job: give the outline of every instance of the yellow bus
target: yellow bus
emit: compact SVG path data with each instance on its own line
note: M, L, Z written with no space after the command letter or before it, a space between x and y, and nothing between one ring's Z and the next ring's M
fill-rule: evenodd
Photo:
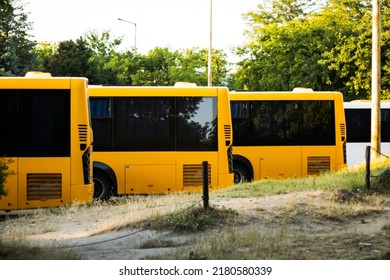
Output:
M133 194L163 194L177 192L188 192L202 190L203 174L202 170L203 162L208 161L209 188L220 188L233 185L232 154L232 137L230 107L228 89L223 87L196 87L191 86L153 87L89 86L89 90L92 124L94 135L94 161L93 166L95 189L94 197L98 199L106 199L112 195Z
M278 179L300 177L331 170L338 170L344 166L346 162L345 146L346 138L346 125L343 104L343 95L338 92L315 92L309 89L298 88L290 92L230 92L234 144L233 151L234 180L236 184L248 181L271 178Z
M76 202L90 202L93 197L92 158L92 132L90 124L87 89L87 78L53 77L49 74L29 73L24 77L16 77L0 78L0 155L8 165L9 174L6 178L5 187L6 195L0 197L0 210L12 210L58 206Z

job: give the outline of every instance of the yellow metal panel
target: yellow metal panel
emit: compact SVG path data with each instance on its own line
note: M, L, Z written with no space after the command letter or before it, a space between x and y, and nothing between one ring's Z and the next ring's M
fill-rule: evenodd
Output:
M302 175L305 176L310 175L308 171L309 162L309 158L312 157L322 158L329 157L330 159L330 170L338 170L336 163L337 149L333 146L305 146L303 147L302 148L302 167L303 171ZM323 160L323 164L325 167L325 163Z
M177 180L178 186L182 187L186 191L201 191L203 186L202 184L198 185L188 186L183 186L184 179L183 174L183 169L184 165L201 165L206 160L210 166L211 174L208 175L211 176L211 182L209 187L212 189L218 187L220 183L218 180L219 179L218 174L218 152L177 152L176 166Z
M32 78L16 77L8 78L1 78L1 88L6 89L70 89L70 82L71 78Z
M70 196L71 187L70 182L70 158L19 158L18 163L19 199L19 209L28 208L36 208L63 205L71 201ZM28 174L61 174L62 190L61 197L52 199L43 195L40 199L32 200L27 200L27 178ZM53 164L54 161L57 164Z
M280 92L241 92L243 93L237 92L230 92L229 95L231 101L242 100L242 101L261 100L320 100L334 100L337 95L342 95L338 92L314 92L309 93L305 92L292 92L282 91Z
M104 86L88 85L88 91L90 96L101 97L107 97L111 96L122 97L132 96L149 97L170 96L174 97L181 96L201 96L206 97L217 96L218 88L214 87L191 87L187 88L169 87L148 87L110 86Z
M302 176L301 157L301 146L267 146L259 147L253 146L255 147L234 147L234 154L243 156L249 160L252 163L255 180L264 179L278 179L293 178Z
M125 166L126 170L126 193L131 194L139 194L162 193L168 193L176 191L175 188L175 165L155 165L151 164L147 165L133 164L128 164Z

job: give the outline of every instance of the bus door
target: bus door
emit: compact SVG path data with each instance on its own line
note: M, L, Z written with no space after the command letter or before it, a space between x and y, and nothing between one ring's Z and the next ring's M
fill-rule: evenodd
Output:
M302 172L301 163L301 146L268 146L266 147L261 147L259 155L257 160L259 163L259 169L260 179L268 179L270 178L277 179L293 178L301 176ZM256 178L256 173L254 177Z
M131 194L160 193L168 193L173 191L175 186L175 179L176 175L175 168L175 156L173 152L142 152L137 155L137 153L133 153L131 158L125 166L125 183L126 193Z

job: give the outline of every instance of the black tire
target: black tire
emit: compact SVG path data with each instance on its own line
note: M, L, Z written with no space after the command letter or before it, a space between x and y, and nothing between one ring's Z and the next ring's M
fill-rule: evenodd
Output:
M103 172L95 171L94 172L93 176L94 186L94 196L93 194L94 199L99 200L106 200L110 198L113 192L113 189L112 184L110 180L107 175L106 176Z
M233 166L234 180L234 184L239 184L243 183L248 182L250 181L250 177L248 169L241 163L234 163Z

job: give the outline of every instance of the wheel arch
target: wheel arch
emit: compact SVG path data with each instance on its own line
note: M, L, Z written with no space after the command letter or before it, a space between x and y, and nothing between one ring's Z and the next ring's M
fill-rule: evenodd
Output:
M239 155L237 155L233 154L233 170L234 168L235 163L239 163L246 167L248 171L250 176L250 180L253 180L254 178L253 166L252 165L250 161L246 157Z
M94 161L93 164L93 172L99 171L100 172L104 173L108 177L112 184L113 188L113 194L116 195L117 195L117 179L114 170L108 165L104 163L98 161Z

